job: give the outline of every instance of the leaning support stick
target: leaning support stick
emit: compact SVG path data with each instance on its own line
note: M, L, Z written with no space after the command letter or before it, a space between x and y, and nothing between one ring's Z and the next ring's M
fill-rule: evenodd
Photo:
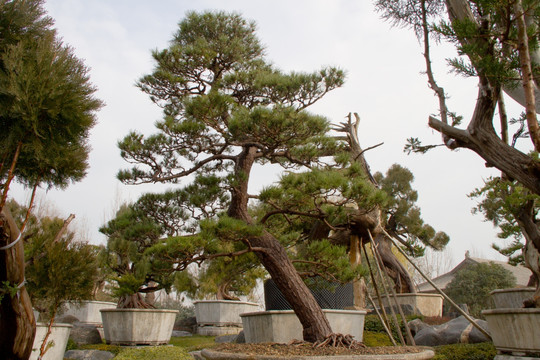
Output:
M406 334L410 344L411 345L415 346L416 344L413 337L409 327L405 316L401 306L397 299L397 295L395 290L393 286L389 286L394 302L394 303L398 310L403 322L406 332ZM370 231L368 229L368 234L370 238L372 245L372 251L376 260L377 265L380 271L382 271L383 266L382 262L382 258L374 241ZM385 268L384 274L388 275ZM390 303L389 301L389 305L392 306ZM384 290L388 291L387 289Z
M371 248L375 262L376 268L380 278L386 297L392 318L396 327L396 330L399 336L400 340L403 345L406 345L406 342L401 331L401 328L398 321L395 311L394 307L390 299L390 293L387 287L387 285L383 274L381 268L379 261L376 255L374 250L374 246ZM373 240L372 243L373 246Z
M379 304L379 307L382 311L382 315L379 311L368 291L367 295L381 322L390 339L394 346L398 346L391 332L388 327L390 323L384 307L382 303L382 299L376 283L375 277L369 259L366 248L364 243L362 243L362 248L363 248L372 281L373 286L375 290Z
M491 335L479 325L477 324L471 316L464 311L450 298L438 287L433 283L429 277L422 272L419 268L405 252L401 249L393 238L387 232L383 230L388 237L401 254L407 259L422 276L426 279L428 283L434 287L436 291L444 297L458 312L462 315L475 327L484 335L491 339Z

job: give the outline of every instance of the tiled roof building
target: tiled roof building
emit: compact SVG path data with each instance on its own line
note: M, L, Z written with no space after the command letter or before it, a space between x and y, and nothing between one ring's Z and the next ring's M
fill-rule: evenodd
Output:
M433 283L442 290L444 290L454 277L456 272L471 265L481 263L487 263L492 262L500 265L514 274L517 281L517 287L526 287L529 281L529 279L532 273L529 269L521 265L515 266L511 265L504 261L500 261L485 259L470 257L468 250L465 255L465 259L450 271L447 273L433 279L432 280ZM425 282L418 285L418 292L423 293L438 293L429 282Z

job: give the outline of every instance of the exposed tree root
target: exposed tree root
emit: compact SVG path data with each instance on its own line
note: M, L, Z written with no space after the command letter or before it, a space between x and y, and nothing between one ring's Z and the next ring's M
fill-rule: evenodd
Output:
M367 348L362 342L357 341L350 335L345 335L337 333L333 333L329 335L323 340L319 341L312 344L312 348L331 347L341 347L351 349ZM309 343L305 341L297 340L296 339L289 342L288 345L293 346L301 346Z
M313 345L314 348L329 346L336 347L343 347L351 349L367 348L362 342L357 341L350 335L345 335L337 333L332 333L325 338L325 340L315 342Z

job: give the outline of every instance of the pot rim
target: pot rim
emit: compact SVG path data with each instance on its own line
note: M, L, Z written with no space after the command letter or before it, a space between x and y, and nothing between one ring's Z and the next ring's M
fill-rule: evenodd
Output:
M540 308L498 308L500 309L495 309L483 310L482 313L484 315L494 315L515 314L540 314Z

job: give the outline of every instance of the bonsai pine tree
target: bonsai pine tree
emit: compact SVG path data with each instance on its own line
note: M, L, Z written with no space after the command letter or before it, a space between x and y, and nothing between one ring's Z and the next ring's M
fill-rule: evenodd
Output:
M88 166L87 161L89 149L87 142L88 132L95 122L95 112L102 104L92 96L96 90L90 85L85 65L74 56L72 49L62 44L52 26L52 19L46 16L42 6L43 0L13 0L0 2L0 115L0 225L0 282L7 288L17 287L16 295L3 297L0 307L0 353L7 359L25 359L30 355L35 329L31 304L24 283L24 252L19 230L5 206L11 182L15 180L34 189L41 185L65 188L70 182L82 179Z
M163 288L169 288L171 280L167 281L164 277L159 278L150 271L149 259L145 255L145 250L158 242L162 233L162 228L152 219L139 211L132 205L124 205L116 212L116 216L99 230L108 237L106 252L108 257L107 263L114 274L113 278L118 284L114 294L118 297L118 308L154 308L153 304L147 301L142 293L151 293Z
M540 165L537 158L540 147L540 130L536 114L539 110L537 85L540 54L538 50L539 26L539 4L535 1L511 1L489 2L462 0L436 1L395 1L379 0L376 5L386 18L398 24L412 27L423 40L426 71L430 86L438 97L438 117L430 116L427 124L442 135L443 145L451 149L465 148L473 151L485 160L487 165L499 169L502 174L501 178L521 187L531 194L540 195ZM454 44L460 56L448 62L457 74L478 79L478 95L473 100L475 109L465 129L458 128L464 118L447 108L445 91L437 82L431 65L430 46L430 37L432 33ZM523 249L524 263L531 269L539 285L540 271L540 233L533 199L526 196L522 204L513 204L520 210L513 215L526 240ZM509 135L511 121L505 105L503 93L508 94L522 105L524 114L516 124L523 124L525 131L518 129L512 140ZM438 145L424 145L416 138L410 138L406 151L424 152ZM530 141L529 148L523 151L516 147L516 140L523 135ZM540 307L540 284L532 299L528 302L529 306ZM500 116L495 116L497 107Z
M196 221L181 226L182 233L170 237L162 249L164 253L191 261L206 260L218 254L238 255L253 251L294 309L304 328L304 339L310 341L322 340L332 333L328 322L294 267L283 244L264 225L250 214L248 202L256 196L247 192L255 164L275 163L290 169L311 166L319 161L323 149L333 141L326 134L330 127L327 119L307 113L307 108L343 82L343 72L335 68L326 68L310 74L298 73L286 74L274 68L264 57L264 51L255 34L255 25L234 14L207 12L201 14L189 13L181 23L168 48L153 53L156 64L154 72L142 78L137 85L157 104L163 108L164 118L156 124L159 133L148 136L131 131L119 144L122 156L135 167L120 171L117 177L126 184L155 183L187 184L178 191L176 208L192 215ZM186 263L176 259L176 270L184 270ZM214 194L207 198L198 194Z

